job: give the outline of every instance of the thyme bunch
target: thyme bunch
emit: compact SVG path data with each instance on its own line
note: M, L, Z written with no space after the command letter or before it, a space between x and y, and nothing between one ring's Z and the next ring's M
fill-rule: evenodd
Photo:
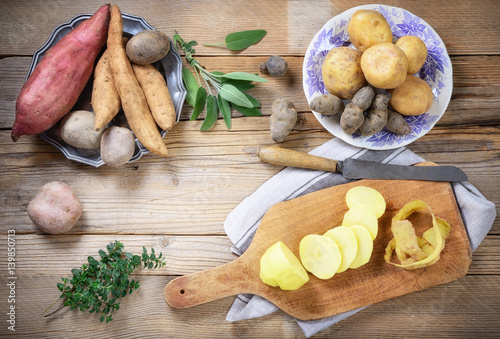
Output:
M61 278L62 283L58 283L57 287L61 293L59 299L47 308L42 314L46 313L57 301L64 299L64 306L84 312L101 314L100 321L110 322L114 313L120 308L120 299L140 288L139 281L133 279L129 281L129 275L137 268L141 266L146 269L155 269L165 265L164 258L161 253L157 256L152 247L150 255L144 246L142 256L123 251L124 245L117 240L106 247L107 252L99 249L100 261L91 256L87 258L88 263L84 264L79 268L72 269L73 278Z

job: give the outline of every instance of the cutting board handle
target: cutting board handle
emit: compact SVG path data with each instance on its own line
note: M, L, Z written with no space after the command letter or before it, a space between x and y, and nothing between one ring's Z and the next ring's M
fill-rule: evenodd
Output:
M166 301L171 307L181 309L201 304L241 293L250 293L252 289L252 281L255 279L247 279L255 273L242 256L226 264L206 270L176 278L169 282L165 288L164 295Z

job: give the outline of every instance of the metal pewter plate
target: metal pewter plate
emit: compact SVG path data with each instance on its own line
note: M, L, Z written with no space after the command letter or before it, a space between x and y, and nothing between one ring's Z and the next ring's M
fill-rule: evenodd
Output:
M444 43L434 29L424 20L404 9L383 5L374 4L355 7L340 14L328 21L312 40L305 55L303 67L303 84L304 92L309 103L317 96L327 93L323 81L321 72L323 62L328 52L334 47L343 46L354 48L349 40L347 29L347 25L353 13L361 9L371 9L380 12L387 20L391 28L395 40L403 35L414 35L420 37L426 44L428 51L428 55L423 67L415 76L422 78L430 85L434 97L432 106L429 111L421 115L404 117L413 131L408 135L401 135L391 132L385 128L373 136L363 136L357 133L350 135L343 132L340 126L340 114L332 116L326 116L313 111L313 113L320 123L333 135L355 146L369 149L380 150L392 149L407 145L428 133L444 114L450 101L453 87L453 75L451 62Z
M172 100L176 110L176 124L179 120L186 94L186 90L183 84L182 77L182 60L170 38L170 50L166 56L161 60L153 64L165 77ZM86 150L73 147L65 143L59 136L59 122L55 126L40 135L44 140L59 149L68 159L96 167L104 166L104 163L101 159L99 149L91 150ZM43 46L38 49L34 54L26 79L30 76L35 67L43 57L46 52L64 36L82 22L92 16L91 14L83 14L74 17L69 21L56 27ZM141 31L155 29L141 17L123 13L122 12L124 36L130 37ZM93 111L91 104L91 98L93 74L72 110L86 110ZM133 157L130 159L129 163L138 160L144 155L150 153L136 138L136 145ZM123 126L129 128L122 109L109 125L114 125ZM167 131L161 131L162 138L166 136Z

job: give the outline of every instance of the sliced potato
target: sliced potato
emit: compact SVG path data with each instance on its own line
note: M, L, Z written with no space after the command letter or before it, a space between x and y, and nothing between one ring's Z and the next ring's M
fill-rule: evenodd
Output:
M338 226L326 232L326 233L323 235L332 239L336 242L339 247L342 257L340 266L336 273L344 272L350 265L354 260L356 256L358 249L358 244L356 236L352 230L344 226Z
M309 280L309 276L297 257L290 250L283 242L279 241L266 250L260 261L260 276L263 282L274 287L278 286L284 290L295 290L301 287Z
M370 234L366 228L360 225L355 225L348 227L355 235L357 239L358 247L357 253L355 258L348 268L354 269L362 266L369 262L371 255L373 251L373 241Z
M386 207L386 203L384 198L381 193L374 189L370 187L364 186L357 186L350 189L346 194L346 202L348 207L351 208L355 205L359 203L364 203L370 205L375 212L378 219L384 214Z
M310 272L320 279L328 279L334 276L340 266L342 257L338 244L332 239L323 235L309 234L302 239L299 246L300 250L300 259L306 270Z
M358 203L348 210L345 214L341 225L347 227L355 225L360 225L366 228L369 232L371 236L372 240L374 240L378 233L378 220L376 214L372 208L368 204L362 203Z

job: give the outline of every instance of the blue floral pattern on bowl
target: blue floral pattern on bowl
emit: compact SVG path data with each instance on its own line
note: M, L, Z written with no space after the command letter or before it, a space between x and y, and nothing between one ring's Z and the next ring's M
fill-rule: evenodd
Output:
M333 18L317 33L311 42L305 56L303 67L303 89L309 103L316 97L327 93L322 78L321 70L325 57L332 48L346 46L354 48L349 40L347 29L348 22L353 13L360 9L370 9L379 11L387 20L393 33L394 41L405 35L413 35L423 39L429 52L423 68L415 75L425 80L431 87L434 97L434 101L430 110L422 115L404 117L412 130L411 134L405 136L393 133L385 129L372 136L363 136L359 134L348 135L343 132L339 125L340 116L326 116L313 112L321 124L332 134L355 146L371 149L391 149L407 145L426 134L437 122L444 113L450 100L453 86L452 77L452 65L445 46L438 34L424 20L405 10L400 8L382 5L368 5L352 8Z

